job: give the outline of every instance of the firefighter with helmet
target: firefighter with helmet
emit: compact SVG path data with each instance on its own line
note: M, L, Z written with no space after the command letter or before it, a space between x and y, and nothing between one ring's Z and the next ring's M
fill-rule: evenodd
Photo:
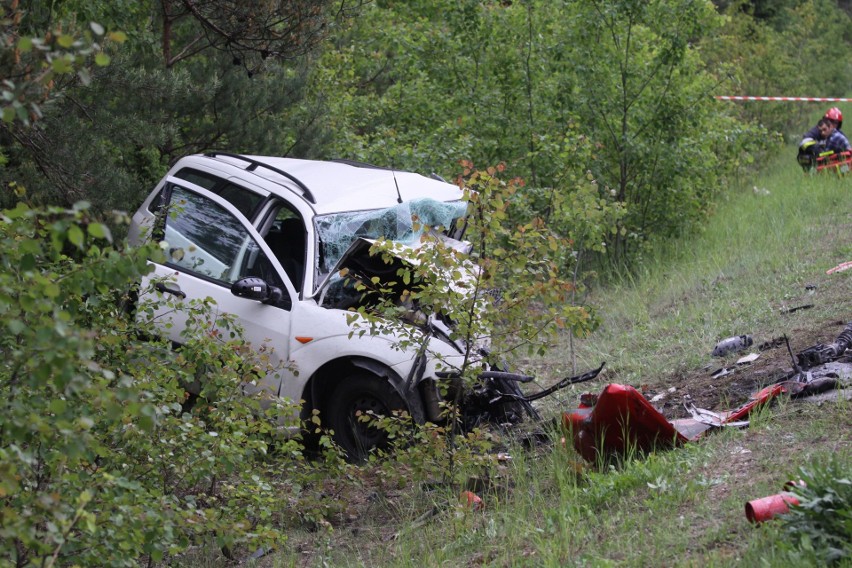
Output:
M817 124L804 134L800 143L797 159L803 169L810 170L816 166L816 158L822 153L828 150L844 149L843 140L847 146L848 142L841 130L843 121L842 111L837 107L831 107L824 115ZM827 147L830 141L833 143L831 148ZM838 148L833 147L839 144Z
M823 117L823 119L834 121L837 131L842 131L843 118L841 110L837 107L832 107L827 111ZM806 138L811 138L817 141L820 137L820 134L818 125L816 125L803 135L803 140Z

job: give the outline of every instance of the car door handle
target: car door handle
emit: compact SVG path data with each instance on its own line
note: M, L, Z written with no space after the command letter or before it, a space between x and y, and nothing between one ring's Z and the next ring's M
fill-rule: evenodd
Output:
M155 284L155 289L163 293L167 293L176 296L181 299L185 299L186 295L180 288L175 285L173 288L164 283L160 282Z

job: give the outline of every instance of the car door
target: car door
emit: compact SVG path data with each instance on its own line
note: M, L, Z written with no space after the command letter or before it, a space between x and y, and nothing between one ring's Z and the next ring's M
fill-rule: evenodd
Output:
M256 349L263 349L274 369L279 369L288 361L292 307L297 295L284 270L260 235L232 201L184 180L173 178L163 186L157 207L157 217L153 237L163 243L166 260L163 264L153 263L154 271L143 281L141 290L157 290L140 298L140 306L160 295L181 305L210 297L215 303L215 313L232 313L244 330L244 337ZM231 285L244 277L259 277L282 290L281 299L273 303L263 303L257 300L239 297L231 293ZM175 343L186 342L187 313L159 302L154 305L156 321ZM245 385L248 394L261 388L273 394L280 393L282 376L289 373L272 371L256 386Z

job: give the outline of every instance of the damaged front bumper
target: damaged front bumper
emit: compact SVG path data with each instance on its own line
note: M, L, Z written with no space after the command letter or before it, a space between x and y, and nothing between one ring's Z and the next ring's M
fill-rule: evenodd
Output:
M509 372L494 368L480 372L472 386L464 390L460 406L465 427L469 429L484 423L511 425L520 423L527 417L538 421L541 417L532 405L533 401L543 398L571 385L591 380L597 377L604 367L604 362L599 367L581 374L564 378L552 386L531 394L524 394L519 387L519 383L531 383L535 377L523 374ZM435 374L442 380L461 381L460 373L451 372L439 372Z

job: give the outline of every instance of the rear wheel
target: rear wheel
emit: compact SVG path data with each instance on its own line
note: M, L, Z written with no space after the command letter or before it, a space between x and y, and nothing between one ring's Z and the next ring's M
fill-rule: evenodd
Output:
M334 431L333 438L344 451L348 460L354 462L364 461L371 450L387 448L390 441L388 433L384 430L375 426L372 421L358 420L359 415L370 413L377 416L391 416L394 411L408 411L407 405L387 380L366 372L361 372L349 376L340 383L332 394L327 405L326 422Z

